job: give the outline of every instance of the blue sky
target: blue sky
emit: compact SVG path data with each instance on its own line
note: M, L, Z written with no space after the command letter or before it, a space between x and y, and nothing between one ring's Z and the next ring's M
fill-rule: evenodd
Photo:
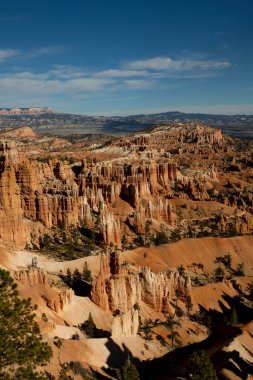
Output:
M93 115L123 115L141 113L152 113L173 110L192 112L224 113L228 114L239 113L253 114L253 0L247 0L144 0L45 0L41 1L37 0L2 0L0 4L0 107L52 106L58 112L79 113Z

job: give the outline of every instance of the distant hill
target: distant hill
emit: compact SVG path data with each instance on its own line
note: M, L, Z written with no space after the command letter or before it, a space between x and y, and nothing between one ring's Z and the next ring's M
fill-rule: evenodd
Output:
M7 131L0 132L0 139L7 139L16 138L14 139L34 138L38 137L38 133L34 132L30 127L24 126L22 127L15 128Z
M101 116L93 116L69 114L55 113L47 109L43 109L50 111L44 112L31 113L30 111L23 111L20 113L0 113L0 128L16 128L25 125L31 127L35 131L44 134L56 135L97 133L104 134L117 135L130 134L159 125L166 124L170 122L181 123L187 123L192 122L203 123L215 128L221 129L223 133L231 136L240 138L253 139L253 115L218 115L193 113L169 112L145 115L133 115L124 117L120 116L113 116L109 117Z
M30 108L0 108L0 115L39 115L47 113L53 113L53 111L51 108L47 107L32 107Z

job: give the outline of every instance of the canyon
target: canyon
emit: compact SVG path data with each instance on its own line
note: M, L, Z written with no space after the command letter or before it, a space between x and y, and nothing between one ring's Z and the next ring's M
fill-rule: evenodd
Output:
M235 345L243 363L249 365L249 353L242 349L243 340L249 342L252 329L252 320L243 321L241 308L252 310L246 289L252 275L253 193L253 143L228 137L218 130L196 122L159 125L149 130L125 136L95 136L71 141L62 137L41 135L27 126L0 132L0 266L10 271L22 298L31 297L33 303L38 305L36 317L44 338L52 345L54 354L47 370L57 377L62 363L75 359L104 378L117 378L111 367L120 368L127 357L131 357L140 371L141 379L146 379L149 367L151 379L163 378L162 370L155 375L152 371L178 348L179 352L192 344L203 345L215 356L219 350L209 343L210 328L201 318L215 314L224 322L236 306L241 330L226 327L232 335L227 346L226 336L221 334L219 349L226 347L227 356ZM224 363L218 369L221 376L238 379ZM92 317L95 327L95 336L89 336L84 324ZM181 375L183 365L167 370ZM176 323L178 336L174 343L173 323ZM113 354L116 346L119 354L109 359ZM230 260L230 266L224 263L227 256ZM238 296L243 304L238 307Z

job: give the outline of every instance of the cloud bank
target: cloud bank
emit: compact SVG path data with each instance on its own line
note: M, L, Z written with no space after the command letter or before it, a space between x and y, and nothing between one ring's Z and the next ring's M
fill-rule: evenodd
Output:
M10 71L9 63L13 63L17 66L20 61L24 63L45 55L56 55L62 52L62 47L45 47L24 52L19 50L11 49L4 49L0 50L0 67L4 68L0 74L0 101L2 106L7 106L11 104L20 104L31 105L37 100L49 103L54 99L61 97L68 97L73 98L82 96L111 93L141 91L150 91L161 88L165 88L169 89L184 85L185 81L190 81L212 77L221 75L233 65L227 60L221 60L203 59L191 57L178 60L170 57L157 57L121 63L117 67L113 67L105 70L93 70L86 67L76 67L59 64L55 65L48 70L39 72L34 72L30 70L22 71L12 68Z

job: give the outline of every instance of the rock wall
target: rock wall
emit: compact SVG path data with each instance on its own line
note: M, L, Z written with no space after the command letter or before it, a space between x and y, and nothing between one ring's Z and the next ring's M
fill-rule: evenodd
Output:
M38 285L48 285L47 277L43 269L29 269L25 270L17 271L14 272L13 277L14 281L17 281L23 285L29 286Z
M136 208L137 219L156 217L168 223L174 223L176 216L172 216L172 211L168 200L158 198L157 188L163 186L164 195L170 193L170 182L182 177L173 163L160 164L156 163L142 165L136 164L123 165L105 164L101 163L95 164L84 162L80 167L78 172L74 172L70 165L57 161L52 161L44 163L33 160L21 159L18 155L14 145L6 142L0 146L0 237L10 246L16 248L24 248L31 240L31 230L36 231L42 226L46 229L57 227L67 229L71 226L76 226L84 224L92 229L96 228L105 244L114 244L121 247L122 229L122 223L126 222L128 215L124 214L120 215L114 207L114 202L121 199L128 203L130 207ZM149 199L148 203L144 208L143 199Z
M141 304L142 301L157 312L172 312L172 307L170 302L175 295L185 302L187 296L191 296L191 282L189 276L180 276L178 271L172 272L154 273L147 267L137 269L129 268L123 265L117 264L119 269L116 274L111 263L119 261L118 254L114 253L112 254L106 254L101 256L101 269L97 279L93 282L93 286L91 296L92 301L104 309L114 312L126 313L134 307ZM112 260L115 254L117 258Z
M59 290L51 287L48 282L47 276L43 269L37 268L33 268L35 269L31 269L16 271L13 274L13 279L18 283L22 284L23 287L28 288L35 287L40 284L40 293L41 297L45 300L47 306L54 311L58 313L63 310L64 306L71 303L71 300L75 292L71 289L63 290Z
M123 336L127 336L136 335L138 331L139 325L139 314L138 310L130 309L130 310L117 316L113 319L112 326L112 337Z

